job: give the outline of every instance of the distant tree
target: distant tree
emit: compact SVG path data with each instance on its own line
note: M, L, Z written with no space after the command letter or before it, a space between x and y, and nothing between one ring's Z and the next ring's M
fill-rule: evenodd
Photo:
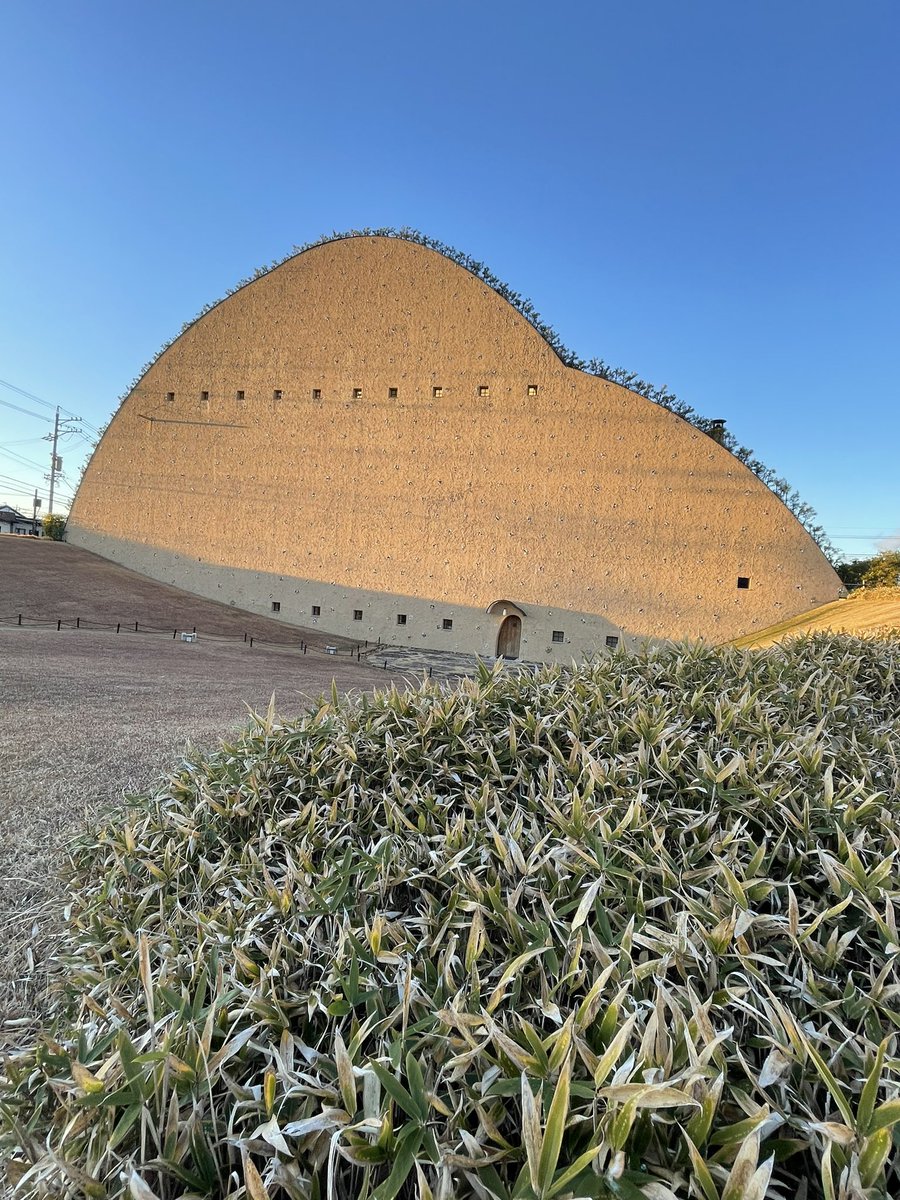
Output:
M63 541L64 539L66 521L62 515L49 513L43 516L42 522L44 537L52 540Z
M862 586L863 577L873 560L869 558L857 559L847 562L838 563L835 568L842 582L848 590L853 590Z
M900 550L888 550L881 553L871 560L862 578L862 586L867 588L900 586Z

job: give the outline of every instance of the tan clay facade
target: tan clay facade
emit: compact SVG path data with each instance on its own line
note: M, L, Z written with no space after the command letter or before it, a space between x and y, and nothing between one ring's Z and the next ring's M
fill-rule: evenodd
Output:
M527 660L571 661L605 648L611 638L705 637L720 642L838 598L842 584L809 535L776 497L730 453L686 422L626 389L565 366L525 319L483 282L438 253L399 239L367 236L334 241L298 255L211 309L158 358L119 408L87 469L68 521L67 540L153 577L236 606L296 623L367 641L495 654L500 638Z

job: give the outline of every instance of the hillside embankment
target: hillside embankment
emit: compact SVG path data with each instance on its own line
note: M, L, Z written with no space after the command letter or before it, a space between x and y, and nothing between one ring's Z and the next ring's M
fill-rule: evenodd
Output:
M865 634L885 629L900 628L900 587L888 588L858 589L848 597L814 609L785 621L736 640L733 645L743 648L763 648L774 644L789 636L818 632L839 632L855 634Z

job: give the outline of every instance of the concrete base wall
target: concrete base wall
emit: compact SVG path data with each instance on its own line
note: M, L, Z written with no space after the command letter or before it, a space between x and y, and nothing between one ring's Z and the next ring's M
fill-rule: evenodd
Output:
M486 611L488 604L503 597L491 597L482 608L413 596L392 594L259 571L221 567L166 551L80 531L71 541L85 549L178 588L292 625L306 627L349 639L425 649L472 653L487 658L496 656L499 630L507 612L523 613L520 658L527 661L567 663L610 650L605 639L615 637L622 644L634 645L645 640L624 630L599 615L541 607L498 607L492 614ZM563 642L553 642L553 631L563 632ZM406 624L397 624L398 613L406 616ZM362 610L362 620L354 620L354 610ZM444 620L452 620L452 629L443 628ZM281 605L278 612L272 611L273 602Z

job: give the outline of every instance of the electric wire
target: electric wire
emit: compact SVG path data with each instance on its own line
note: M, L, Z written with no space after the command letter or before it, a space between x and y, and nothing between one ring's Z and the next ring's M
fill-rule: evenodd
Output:
M0 447L0 455L10 459L22 465L35 468L39 470L44 470L44 465L36 462L14 452Z
M46 422L52 424L51 418L41 413L37 413L10 402L4 400L0 400L0 406L2 406L29 416Z
M52 410L59 408L60 413L72 420L76 421L95 434L99 434L99 430L84 418L61 405L56 405L6 380L0 379L0 385L33 402ZM27 415L38 416L49 421L50 417L45 417L41 414L30 413ZM6 407L17 407L7 402L1 401ZM22 408L17 411L27 411Z

